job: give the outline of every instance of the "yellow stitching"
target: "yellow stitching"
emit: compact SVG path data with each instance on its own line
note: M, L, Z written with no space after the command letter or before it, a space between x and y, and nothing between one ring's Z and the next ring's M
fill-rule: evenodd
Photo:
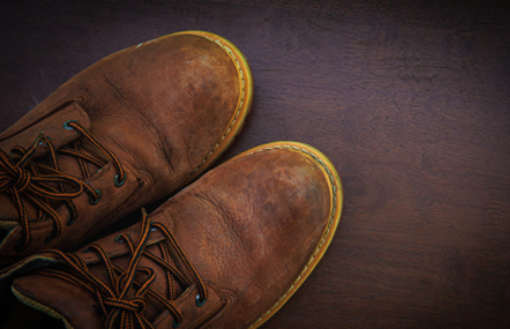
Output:
M193 171L197 171L203 165L218 148L220 145L220 143L224 141L227 135L231 132L233 127L236 123L239 118L239 114L245 103L245 95L246 83L243 70L241 65L237 57L232 50L225 45L219 40L214 39L211 37L201 34L201 36L217 44L227 53L234 63L238 72L241 85L240 95L236 111L232 120L222 136L221 135L220 142L216 143L213 149L209 152L205 156L200 163Z
M283 146L277 146L267 147L248 154L254 154L263 151L268 151L274 149L286 149L290 148L304 153L310 156L320 164L325 170L332 186L333 194L332 198L333 204L326 229L323 233L320 241L311 257L298 276L289 288L270 309L261 315L249 328L255 328L255 325L264 319L269 314L279 307L281 304L294 289L294 288L303 278L311 264L312 264L326 242L328 235L335 220L336 208L337 207L336 182L333 175L328 167L318 156L303 148L293 145L285 145Z

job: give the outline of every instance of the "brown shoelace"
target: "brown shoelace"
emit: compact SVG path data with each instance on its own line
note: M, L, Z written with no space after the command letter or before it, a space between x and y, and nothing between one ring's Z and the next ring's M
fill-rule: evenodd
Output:
M35 140L31 147L27 149L18 145L12 150L10 155L0 149L0 193L7 193L17 209L19 222L24 232L24 239L22 247L28 246L31 238L29 220L26 209L25 202L30 202L37 211L37 220L42 220L48 217L52 220L55 229L53 236L61 235L62 227L62 220L55 209L55 203L59 201L64 202L70 212L69 225L77 216L77 212L72 200L82 194L84 191L88 193L90 202L95 205L100 198L102 193L84 181L91 175L86 163L91 163L101 168L106 165L107 161L85 150L82 144L83 138L78 139L72 146L56 150L49 137L40 134ZM114 180L115 186L120 186L125 182L126 174L117 157L109 151L89 132L76 121L69 121L64 124L64 129L73 129L110 159L117 172ZM83 178L79 179L60 170L57 158L59 154L75 157L78 162ZM41 147L47 147L46 163L40 159L34 159L34 154Z
M62 262L66 269L45 269L38 274L59 278L87 291L96 298L100 311L105 315L105 328L110 329L116 328L125 329L130 329L138 327L143 329L154 328L143 312L146 304L146 300L150 299L168 310L173 317L174 321L173 327L177 328L184 318L181 312L172 302L176 297L175 288L176 281L185 286L189 286L195 282L199 293L195 296L197 306L202 306L207 299L208 295L207 289L196 269L191 264L171 233L162 223L152 222L143 208L142 210L141 233L135 245L128 234L120 234L117 241L124 241L127 245L131 257L127 268L123 269L113 264L103 248L96 244L89 245L88 250L97 254L103 263L109 278L109 284L101 280L90 272L84 260L74 253L64 253L58 250L50 250L46 252ZM156 278L154 271L150 268L138 265L143 256L149 258L164 269L168 288L166 297L150 289L150 285ZM161 252L162 257L158 257L146 249L146 244L150 234L153 229L161 231L165 239L158 243L158 247ZM136 273L141 274L145 279L140 282L135 280ZM175 255L175 266L170 263L170 255Z

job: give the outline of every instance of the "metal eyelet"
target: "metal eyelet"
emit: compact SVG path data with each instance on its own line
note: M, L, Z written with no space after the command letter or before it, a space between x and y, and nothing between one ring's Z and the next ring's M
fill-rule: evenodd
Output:
M96 205L98 203L102 196L102 194L101 190L96 189L95 191L97 195L97 196L95 199L93 196L89 196L89 203L92 205Z
M198 307L202 307L205 304L206 300L204 297L202 300L202 296L199 295L201 294L197 294L195 298L196 304Z
M120 179L119 174L116 174L114 178L114 183L116 187L120 187L124 185L126 181L126 174L125 172L121 180L118 179Z
M71 126L69 124L73 122L78 123L76 120L69 120L65 122L63 126L65 128L63 129L69 130L73 130L75 129Z

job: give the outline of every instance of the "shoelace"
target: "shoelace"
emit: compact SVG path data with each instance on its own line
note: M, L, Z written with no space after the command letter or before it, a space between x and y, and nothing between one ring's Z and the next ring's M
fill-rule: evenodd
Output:
M90 203L95 205L101 197L101 191L95 189L85 181L90 175L87 162L102 168L107 162L99 157L90 153L83 148L81 138L68 147L57 150L48 136L40 135L35 140L31 147L27 149L18 145L12 150L10 155L0 149L0 193L7 193L15 205L18 213L18 219L24 233L23 249L29 244L31 239L30 228L30 221L27 214L25 202L29 202L37 209L37 220L42 220L47 216L52 220L54 227L54 236L60 235L62 230L62 221L55 208L55 201L64 202L71 214L68 224L72 223L77 216L77 210L71 200L81 195L85 190L88 194ZM125 183L126 173L117 157L109 151L89 132L76 121L69 121L64 124L64 129L74 129L111 160L117 172L114 178L115 186L121 186ZM58 154L71 156L77 159L83 178L79 179L67 174L60 169L57 158ZM39 159L35 160L33 156L38 149L44 146L48 148L46 163ZM72 192L65 192L66 187Z
M207 289L196 269L189 261L171 233L162 223L152 222L143 208L142 210L141 233L136 245L129 235L123 234L118 237L127 244L131 258L125 270L115 265L100 246L96 244L89 245L88 250L96 253L103 263L109 279L109 284L101 280L91 273L83 259L74 253L64 253L58 250L50 250L45 252L53 255L65 265L67 269L50 269L42 270L39 274L57 278L68 282L87 291L96 298L100 311L105 315L105 327L109 329L117 328L124 329L130 329L138 327L143 329L154 328L148 319L143 314L147 298L158 303L168 310L174 319L173 328L178 328L183 319L181 311L175 307L172 301L176 298L173 278L181 284L190 286L193 282L197 285L198 293L195 297L197 306L201 306L206 302L208 295ZM154 271L150 268L138 265L143 256L149 258L165 270L168 291L166 293L166 297L150 289L150 285L156 278ZM157 244L162 256L158 257L146 249L146 244L150 234L153 229L161 231L165 239ZM141 282L134 280L137 272L146 278ZM175 266L169 263L171 253L175 255Z

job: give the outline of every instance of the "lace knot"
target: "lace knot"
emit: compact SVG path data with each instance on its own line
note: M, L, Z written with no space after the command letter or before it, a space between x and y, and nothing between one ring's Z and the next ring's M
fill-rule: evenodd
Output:
M130 299L122 299L113 297L115 298L104 298L104 305L112 308L135 313L142 313L145 307L145 302L141 297L137 297Z
M5 192L12 188L16 189L18 192L22 192L24 190L30 185L31 179L31 173L23 168L19 167L17 168L2 168L2 175L0 175L0 192Z
M17 174L16 180L13 185L15 189L19 192L21 192L26 189L29 185L31 180L31 173L23 168L19 167L16 174Z
M175 284L181 284L190 286L193 282L197 285L198 292L197 296L201 297L201 304L207 300L207 289L201 277L188 259L170 231L161 223L152 221L148 216L146 211L142 207L142 216L139 239L136 243L128 233L124 235L130 258L126 268L122 268L113 262L100 244L90 244L88 250L96 253L104 265L109 280L103 281L90 272L84 260L76 254L67 254L55 249L46 251L46 253L51 253L68 265L69 269L44 269L40 274L59 278L79 287L87 290L96 297L98 309L105 317L105 328L132 329L136 327L147 329L154 327L144 313L146 302L153 302L168 310L174 320L174 329L184 320L183 312L173 303L177 296L169 290ZM168 288L165 296L150 287L156 279L155 271L139 264L145 256L164 270ZM157 229L166 238L160 242L161 257L155 255L146 249L149 236L152 231L151 227ZM171 258L175 258L175 265L170 264ZM171 275L175 280L171 281Z

